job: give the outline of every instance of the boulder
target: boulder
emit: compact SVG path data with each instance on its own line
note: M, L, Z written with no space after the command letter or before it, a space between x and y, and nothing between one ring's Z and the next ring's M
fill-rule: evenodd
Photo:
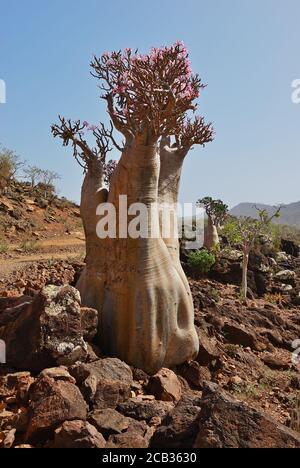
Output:
M290 240L286 239L282 239L281 243L281 247L282 251L289 255L290 255L297 258L299 257L300 250L300 246L294 242Z
M119 412L128 417L141 421L145 421L149 422L152 418L157 417L165 418L165 416L173 407L172 403L165 402L153 400L146 401L140 398L132 398L126 402L119 404L117 408Z
M21 407L14 411L15 412L4 410L0 413L0 431L10 430L15 429L19 433L25 433L28 425L29 419L29 409L25 407Z
M31 386L30 393L30 404L31 416L27 431L26 440L32 442L45 440L53 435L54 430L66 421L77 420L86 420L87 414L87 406L82 395L77 387L69 381L59 380L55 380L47 376L39 376L35 383Z
M115 409L117 405L130 397L131 393L131 385L133 381L132 371L129 366L118 359L108 358L96 361L88 364L78 363L70 368L71 375L75 378L78 385L87 402L92 404L94 409L103 409L110 408Z
M0 376L0 399L5 401L8 397L12 401L12 397L16 402L27 402L28 398L28 392L30 387L34 381L34 379L29 372L20 372L13 374L7 374L3 376Z
M197 359L196 359L198 363L202 366L207 366L211 365L214 361L216 362L218 361L220 357L220 353L217 349L216 347L211 341L203 330L199 329L196 331L198 332L199 342L199 353Z
M69 382L76 385L76 381L69 373L67 368L63 366L60 367L52 368L43 370L40 375L42 377L48 377L55 380L60 380Z
M86 345L83 339L81 327L80 304L80 296L77 290L69 286L59 287L47 285L33 301L17 306L17 315L12 312L13 320L0 328L0 338L6 342L7 364L19 370L29 370L35 372L39 372L44 369L58 365L72 364L86 355Z
M292 285L296 285L295 284L297 277L296 273L294 271L288 270L282 270L275 275L275 280L279 282L288 284Z
M114 434L120 434L124 432L128 429L129 425L129 419L124 416L115 410L109 408L104 410L96 410L89 414L88 420L92 425L96 427L98 431L102 433L104 437L108 437Z
M65 449L96 449L105 448L106 442L102 435L98 432L96 428L88 422L80 420L75 420L73 421L66 421L55 431L54 448Z
M206 382L211 380L211 374L208 368L200 366L199 362L192 361L179 367L179 372L182 377L187 381L189 385L197 389L201 390Z
M0 434L0 448L5 449L11 449L15 441L16 431L16 429L12 429L12 430L5 431L1 433Z
M97 310L90 308L83 307L80 311L81 319L81 326L84 340L88 342L90 342L94 339L97 334L98 330L98 314Z
M156 431L151 440L151 447L154 448L163 449L167 447L170 449L183 448L192 448L198 432L198 420L200 411L201 397L201 392L191 392L185 394L182 399L177 405L164 419L161 426Z
M290 362L278 356L271 354L264 354L261 358L264 363L271 369L273 370L286 371L290 369L292 364L291 360Z
M256 410L249 407L243 403L236 401L230 396L219 390L208 388L204 392L198 424L198 433L193 447L197 449L206 448L300 448L300 434L292 431Z
M182 393L182 389L181 384L176 374L172 371L168 369L161 369L158 373L150 378L147 388L148 393L154 395L157 400L175 402L180 400Z
M0 297L0 319L2 319L2 313L8 309L13 309L25 303L32 302L32 298L28 296L18 296L16 297ZM2 326L2 322L0 322L0 326Z
M143 421L136 421L129 419L129 425L128 430L124 433L110 436L107 444L105 448L122 449L132 449L149 448L150 440L153 434L154 429L147 426L147 424Z
M246 348L248 347L255 350L260 350L260 348L257 336L252 330L248 329L244 326L233 323L226 322L223 328L223 332L228 342L232 343L230 344L240 345Z

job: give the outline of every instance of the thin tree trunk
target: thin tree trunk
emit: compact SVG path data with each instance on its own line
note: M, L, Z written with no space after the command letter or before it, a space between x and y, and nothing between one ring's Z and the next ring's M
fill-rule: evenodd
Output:
M245 301L247 299L248 289L248 274L249 256L249 252L248 250L244 250L242 266L242 286L241 291L242 297Z
M98 237L96 233L96 227L98 219L96 215L96 210L99 204L107 202L108 193L103 182L102 167L96 162L90 165L87 172L82 186L80 210L85 233L86 245L86 266L77 284L77 288L81 294L82 303L88 307L95 307L101 313L104 296L105 268L105 251L103 243Z
M158 201L161 208L160 215L160 226L161 236L167 247L172 260L173 264L185 286L187 294L190 298L191 302L191 306L193 309L193 300L189 284L180 261L180 252L177 208L182 170L183 165L187 152L170 150L170 138L164 138L161 143L160 152L160 161L161 165L160 170L158 197ZM166 208L165 213L169 218L170 235L165 236L164 229L164 205Z

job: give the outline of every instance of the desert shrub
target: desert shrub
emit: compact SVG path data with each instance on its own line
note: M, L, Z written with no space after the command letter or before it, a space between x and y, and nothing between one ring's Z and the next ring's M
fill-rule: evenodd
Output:
M287 306L288 302L284 295L280 293L267 293L264 295L264 299L265 301L275 305L286 306Z
M39 243L35 240L31 240L25 239L21 242L20 246L20 250L21 248L25 253L36 252L39 248Z
M208 273L214 265L216 263L216 259L215 255L211 253L204 249L205 250L200 250L195 252L191 252L188 257L188 263L191 267L195 268L202 273Z
M12 151L5 148L0 148L0 191L4 190L10 183L11 181L16 175L18 171L24 164L16 154Z

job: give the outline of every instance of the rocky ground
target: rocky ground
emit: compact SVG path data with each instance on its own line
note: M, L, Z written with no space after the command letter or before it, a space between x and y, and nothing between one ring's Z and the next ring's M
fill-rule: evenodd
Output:
M187 267L184 251L181 257L190 282L195 305L195 323L198 331L200 351L196 360L174 369L162 369L156 376L151 376L120 361L102 356L96 340L98 317L96 310L81 307L80 298L74 287L84 265L84 245L77 206L61 199L45 200L41 188L34 192L28 184L17 184L0 201L1 240L0 247L0 338L6 342L9 366L0 364L0 447L109 448L300 447L300 367L297 362L300 334L300 263L298 246L289 241L283 241L279 252L264 244L250 259L248 301L239 300L239 286L241 275L241 252L225 249L211 273L205 277Z
M141 447L167 448L240 447L300 447L300 366L292 360L292 343L300 338L300 315L298 281L298 259L281 251L275 258L257 254L252 260L249 278L253 280L247 303L240 302L235 279L237 254L225 255L208 278L199 277L188 269L196 311L195 319L199 337L200 351L197 360L172 370L163 369L155 376L150 376L116 359L106 358L95 344L98 317L96 311L81 307L77 291L72 288L83 266L79 261L40 262L14 272L2 281L0 304L0 337L6 341L9 367L1 366L0 387L0 446L5 447L89 447L128 448ZM264 296L259 289L263 283L265 289Z
M60 198L40 184L33 188L27 183L13 181L4 193L0 194L0 237L2 241L2 247L5 243L9 245L12 242L17 242L21 240L35 240L51 238L56 236L68 234L72 231L78 231L82 230L82 225L78 206L64 198Z

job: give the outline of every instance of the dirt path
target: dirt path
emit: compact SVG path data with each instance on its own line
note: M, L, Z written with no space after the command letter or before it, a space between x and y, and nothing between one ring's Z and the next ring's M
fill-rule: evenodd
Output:
M79 257L84 257L85 249L85 244L83 235L80 232L78 236L68 236L37 241L34 251L23 252L19 244L11 244L9 247L9 257L6 256L0 257L0 275L3 277L12 272L10 271L21 269L26 264L46 261L75 259Z
M60 237L43 240L36 240L37 246L37 250L44 250L50 248L72 247L80 245L80 246L84 246L84 235L80 233L76 236L70 236ZM20 250L20 244L11 244L9 247L9 252L13 251Z

